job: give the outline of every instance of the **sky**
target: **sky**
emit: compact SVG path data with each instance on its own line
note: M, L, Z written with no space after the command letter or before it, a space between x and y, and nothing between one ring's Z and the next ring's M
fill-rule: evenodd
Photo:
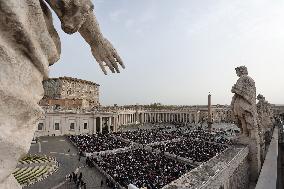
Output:
M61 59L57 63L50 67L50 77L68 76L92 81L100 84L100 101L102 105L148 104L158 102L163 104L186 105L201 105L207 103L207 95L211 91L213 104L230 104L232 96L231 88L238 78L235 73L234 68L241 65L247 66L249 74L256 82L257 94L262 93L270 103L284 104L284 1L280 0L205 0L199 1L193 0L94 0L95 13L104 36L110 40L122 58L126 67L120 74L109 73L106 77L102 72L92 55L89 46L79 34L68 35L61 30L59 21L54 14L55 25L61 39L62 47Z

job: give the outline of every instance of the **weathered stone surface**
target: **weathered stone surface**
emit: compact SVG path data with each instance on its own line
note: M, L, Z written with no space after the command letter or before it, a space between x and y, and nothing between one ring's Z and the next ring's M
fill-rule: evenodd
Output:
M227 150L211 159L205 163L185 174L178 179L163 187L163 189L186 189L188 188L193 189L197 188L208 189L218 189L222 188L231 189L247 189L249 184L248 177L248 148L241 146L231 146Z
M234 142L246 145L249 147L250 181L256 183L261 167L261 149L260 142L261 144L260 132L258 124L257 110L256 105L256 90L255 83L252 78L248 76L248 72L246 66L241 66L236 68L236 72L239 78L236 83L232 88L232 93L234 93L231 105L232 105L233 111L236 118L238 127L241 129L241 134Z
M257 105L258 121L259 128L260 132L260 136L261 156L261 160L263 164L266 154L266 150L268 145L269 145L272 135L272 131L274 123L274 118L273 112L271 108L271 105L266 101L264 96L260 94L257 97L258 101Z
M53 106L58 105L62 108L68 109L73 108L91 108L100 106L99 99L99 85L95 83L88 81L75 78L67 77L61 77L57 78L52 78L48 79L43 82L44 92L44 98L41 100L40 105L45 106Z
M42 85L43 79L48 77L48 66L53 64L59 59L60 53L60 39L53 25L51 12L43 0L0 0L0 105L0 174L0 188L19 188L11 174L15 168L19 158L27 153L35 130L35 123L42 114L42 110L38 105L39 100L42 98L44 93ZM124 66L121 60L113 47L102 35L94 15L92 14L93 6L90 0L45 0L56 12L62 23L63 30L67 33L72 33L79 31L83 37L89 44L95 57L104 73L106 73L103 63L110 68L112 72L119 72L118 65Z
M257 111L259 120L259 124L264 133L271 130L273 126L273 112L270 105L263 95L259 94L257 97L258 101L257 106Z

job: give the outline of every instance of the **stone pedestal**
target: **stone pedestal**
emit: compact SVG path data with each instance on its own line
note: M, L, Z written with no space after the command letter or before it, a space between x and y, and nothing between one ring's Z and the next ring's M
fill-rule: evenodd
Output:
M258 135L257 133L254 133L255 136L249 137L243 135L239 136L236 137L233 141L234 144L238 144L248 146L249 150L248 160L249 164L249 180L252 185L255 185L257 182L258 178L261 168L261 147Z

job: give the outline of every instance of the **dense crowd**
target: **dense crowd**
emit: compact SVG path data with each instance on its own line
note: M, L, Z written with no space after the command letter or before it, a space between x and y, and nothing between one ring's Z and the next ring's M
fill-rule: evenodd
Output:
M207 131L201 130L194 130L187 128L178 128L180 129L168 130L164 130L167 132L175 138L180 138L191 139L202 140L210 142L214 142L220 144L230 144L230 141L226 138L225 133L226 132L221 132L211 133Z
M164 144L157 145L152 147L154 149L158 149L162 152L167 152L174 155L193 160L195 162L205 162L207 161L219 153L225 150L228 146L209 142L202 140L197 140L187 139L185 140L178 141L174 142L171 142Z
M142 144L147 144L151 143L164 141L171 140L175 138L175 136L170 134L164 129L160 128L161 129L141 129L134 131L119 132L114 135L128 140L134 142Z
M210 133L206 131L202 130L194 130L187 133L184 133L183 136L184 137L191 139L204 140L204 141L213 142L221 144L228 144L229 142L229 140L225 138L222 134L218 133Z
M79 151L89 153L98 152L102 151L111 150L119 148L123 148L128 146L131 144L130 143L123 141L120 140L116 138L110 134L99 134L95 135L81 135L75 136L73 135L69 136L69 139L74 142L77 147Z
M143 149L138 149L122 153L107 155L92 159L98 166L108 174L117 182L122 186L127 188L128 184L133 184L139 188L145 187L153 189L161 188L179 177L193 168L192 166L177 161L173 159L170 159L160 154L149 152Z
M140 129L132 131L120 132L109 134L83 135L75 136L72 135L68 138L77 146L79 151L89 153L98 152L123 148L130 146L131 142L135 142L143 145L143 149L130 149L126 152L112 152L112 154L101 154L96 157L86 159L87 165L92 166L96 164L105 172L123 187L127 187L129 184L133 184L139 188L146 187L152 189L161 188L190 170L193 169L192 165L186 164L179 161L179 157L193 160L193 162L205 162L223 151L228 147L229 141L220 133L212 133L202 130L192 130L192 128L181 126L182 127L163 126L159 127L155 126L154 129ZM146 144L157 143L152 145L153 151L151 152L144 149ZM165 152L169 153L174 156L170 159ZM149 150L150 148L145 148Z

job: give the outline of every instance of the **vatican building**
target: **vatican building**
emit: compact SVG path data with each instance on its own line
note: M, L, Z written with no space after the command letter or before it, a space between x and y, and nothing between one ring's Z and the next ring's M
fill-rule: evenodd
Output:
M171 123L190 124L201 123L207 120L208 115L207 106L162 107L162 106L157 108L149 106L149 107L141 105L123 106L117 106L117 105L105 107L100 106L99 97L99 85L95 83L88 81L75 78L66 77L54 78L46 80L43 84L45 93L44 98L39 102L46 114L39 121L37 130L34 136L58 136L68 134L90 134L101 133L104 131L109 133L118 131L121 126L133 125L151 123ZM228 122L226 123L233 122L232 110L227 106L217 105L212 107L211 117L215 123Z

